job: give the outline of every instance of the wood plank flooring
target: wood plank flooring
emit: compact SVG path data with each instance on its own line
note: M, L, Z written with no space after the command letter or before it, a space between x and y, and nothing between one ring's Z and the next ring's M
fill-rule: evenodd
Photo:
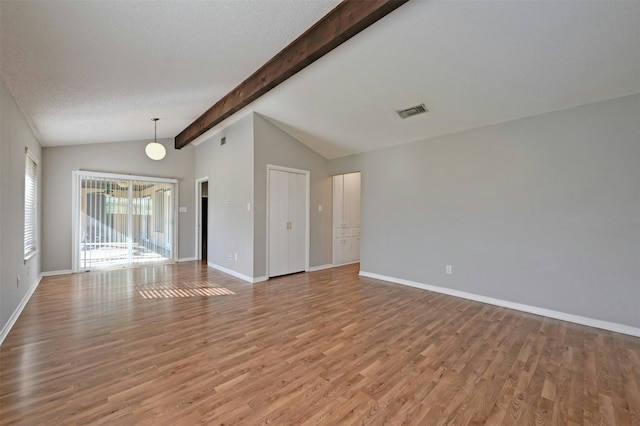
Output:
M359 277L356 265L274 279L252 286L195 262L45 278L0 349L0 424L126 424L172 425L213 424L236 425L388 424L392 425L489 424L583 425L592 424L640 425L640 339L430 292Z

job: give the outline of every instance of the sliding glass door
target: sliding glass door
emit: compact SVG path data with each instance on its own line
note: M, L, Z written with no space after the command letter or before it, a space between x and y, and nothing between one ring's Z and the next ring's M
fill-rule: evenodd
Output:
M176 199L176 180L90 172L73 172L74 197L73 238L73 271L101 269L170 261L174 260L174 250L173 246L175 230L174 223Z

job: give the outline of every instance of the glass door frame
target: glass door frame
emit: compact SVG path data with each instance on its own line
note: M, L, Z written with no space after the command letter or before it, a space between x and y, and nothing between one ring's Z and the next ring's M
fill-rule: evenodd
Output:
M80 268L80 244L79 237L82 235L80 215L82 189L81 184L81 179L93 178L112 179L116 181L126 181L130 183L142 181L147 182L165 183L172 184L175 192L172 198L173 206L173 227L171 235L171 257L170 261L176 262L178 257L176 244L178 240L178 218L179 192L177 179L143 176L87 171L72 171L72 221L71 225L72 231L72 272L77 272L87 270L84 268ZM131 262L128 266L135 266ZM128 221L131 222L131 214ZM131 223L128 228L131 229Z

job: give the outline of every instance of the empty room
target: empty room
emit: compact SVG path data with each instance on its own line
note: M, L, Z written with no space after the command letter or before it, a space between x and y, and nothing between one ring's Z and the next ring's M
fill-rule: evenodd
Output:
M0 424L299 425L462 425L467 424L640 425L640 1L481 1L371 0L72 1L1 0L0 11Z

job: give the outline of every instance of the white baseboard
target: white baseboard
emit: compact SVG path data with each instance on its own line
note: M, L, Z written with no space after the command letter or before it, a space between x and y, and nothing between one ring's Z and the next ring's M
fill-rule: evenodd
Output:
M42 272L37 278L23 298L18 306L11 316L6 324L0 332L0 345L2 344L22 312L43 278Z
M261 276L263 277L256 277L252 279L252 283L256 283L268 281L266 280L270 279L266 276Z
M72 270L68 269L70 270L64 270L50 271L42 272L41 276L42 275L44 277L52 276L65 275L72 274Z
M212 263L208 263L208 266L227 274L233 276L242 280L250 283L254 283L254 278L247 276L227 268Z
M335 266L332 264L327 264L318 266L311 267L309 268L309 272L314 272L327 269L333 268Z
M481 302L556 319L625 334L640 337L640 328L630 326L566 313L533 306L493 298L457 290L415 282L403 279L381 275L364 271L360 271L359 275L365 277L381 280L403 285L409 286L462 298Z
M186 258L181 258L176 261L178 262L185 262L199 260L195 258L197 257L190 257Z
M357 260L355 261L349 262L337 264L333 264L332 267L337 267L349 265L357 263L361 262L359 261L361 260Z

